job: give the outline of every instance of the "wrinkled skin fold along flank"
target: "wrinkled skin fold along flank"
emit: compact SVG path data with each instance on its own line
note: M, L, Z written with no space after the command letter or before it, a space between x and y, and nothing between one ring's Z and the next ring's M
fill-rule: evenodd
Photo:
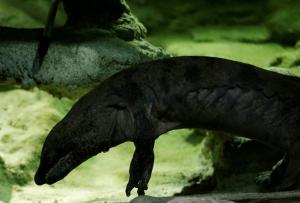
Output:
M294 188L299 177L300 147L299 133L300 119L300 79L271 72L246 64L218 58L204 57L175 57L137 65L113 76L80 99L62 121L55 126L47 137L42 150L40 165L35 176L35 182L40 185L45 183L52 184L62 179L72 170L86 160L95 155L127 141L133 141L136 148L131 163L129 172L130 176L126 191L128 197L133 188L138 188L138 194L143 195L151 176L154 159L153 151L155 140L162 134L173 129L186 128L201 128L224 131L245 136L282 151L286 154L283 161L274 169L271 175L272 190L285 190Z

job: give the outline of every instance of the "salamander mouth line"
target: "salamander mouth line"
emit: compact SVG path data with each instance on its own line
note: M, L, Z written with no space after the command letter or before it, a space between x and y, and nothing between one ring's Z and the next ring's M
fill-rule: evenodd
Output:
M78 155L75 150L73 150L68 153L61 158L44 174L45 180L47 184L52 184L60 180L70 173L71 171L83 162L92 156L83 156L86 158L79 158L82 157ZM104 153L108 151L109 150L105 149L99 152L100 153Z
M58 160L44 175L45 179L47 184L52 184L61 179L57 177L62 175L60 174L63 174L63 176L66 176L75 166L76 168L76 164L78 161L74 155L74 151L71 151Z

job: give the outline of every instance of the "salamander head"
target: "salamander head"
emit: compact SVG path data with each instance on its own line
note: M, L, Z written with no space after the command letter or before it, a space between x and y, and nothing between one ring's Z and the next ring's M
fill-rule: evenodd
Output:
M42 150L40 164L35 176L35 181L37 185L48 184L52 184L62 179L83 162L101 152L108 151L110 148L127 141L131 141L135 130L134 119L132 114L125 105L112 103L94 104L96 98L88 99L89 97L81 99L71 110L64 119L53 128L46 139Z

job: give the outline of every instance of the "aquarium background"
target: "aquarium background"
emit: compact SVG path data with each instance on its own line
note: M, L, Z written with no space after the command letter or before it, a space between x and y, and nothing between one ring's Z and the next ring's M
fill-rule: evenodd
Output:
M159 0L128 0L131 11L148 30L146 40L157 47L161 47L165 52L160 52L165 56L175 56L192 55L220 57L244 62L284 74L300 75L300 1L294 0L188 0L163 1ZM38 87L24 88L16 84L0 83L0 200L6 203L24 202L79 202L128 202L137 195L127 198L124 191L128 178L128 170L134 147L132 143L126 143L111 150L105 154L100 154L84 163L63 180L52 186L36 186L33 181L33 175L38 165L41 148L46 135L55 124L62 119L74 103L85 91L59 92ZM184 129L166 133L158 139L155 149L156 158L154 169L147 194L154 196L171 196L175 194L198 194L208 192L222 193L235 192L256 192L257 188L254 179L259 175L263 177L282 155L253 141L228 135L220 132L212 132L201 129ZM43 28L51 0L0 0L0 25L5 27L24 28ZM64 25L66 16L61 6L56 21L56 27ZM6 48L1 45L2 52ZM5 60L2 54L0 60Z

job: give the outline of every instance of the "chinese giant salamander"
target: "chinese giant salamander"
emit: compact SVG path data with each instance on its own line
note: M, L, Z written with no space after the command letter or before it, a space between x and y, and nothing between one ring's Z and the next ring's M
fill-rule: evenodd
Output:
M135 150L130 167L130 175L126 190L128 196L134 187L138 188L138 194L143 195L151 176L154 160L153 150L155 141L160 135L173 129L188 128L203 128L213 130L219 130L239 135L256 140L286 154L282 162L271 174L271 179L274 190L286 190L294 187L299 177L300 163L300 79L295 77L283 75L258 68L251 65L219 58L207 57L188 57L169 58L136 65L114 75L102 83L79 100L61 122L53 128L46 139L42 151L40 165L35 177L35 182L40 185L45 183L52 184L62 179L76 167L89 158L127 141L132 141L135 145Z

